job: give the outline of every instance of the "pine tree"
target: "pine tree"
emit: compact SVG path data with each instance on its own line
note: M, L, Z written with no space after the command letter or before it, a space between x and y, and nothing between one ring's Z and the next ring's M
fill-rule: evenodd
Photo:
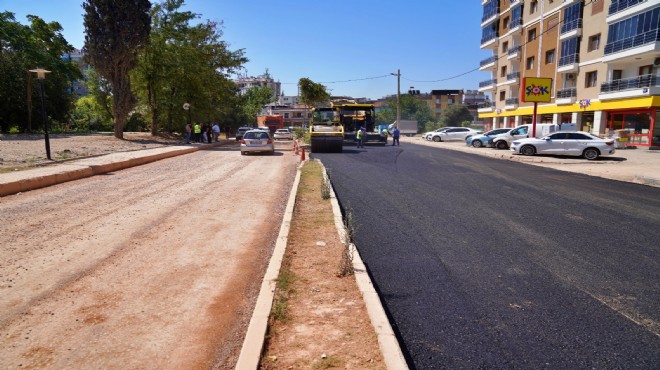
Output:
M91 66L112 85L112 105L115 137L123 140L123 131L128 115L135 106L136 100L132 92L129 72L136 66L138 51L148 43L151 22L149 12L152 4L147 0L88 0L83 3L84 12L85 40L85 52Z

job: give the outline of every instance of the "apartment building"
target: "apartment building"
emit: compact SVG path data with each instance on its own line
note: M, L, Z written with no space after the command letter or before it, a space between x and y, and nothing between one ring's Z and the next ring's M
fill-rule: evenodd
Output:
M257 87L266 86L272 89L274 93L272 98L277 99L281 94L281 83L274 80L267 69L264 74L256 77L247 75L241 76L234 80L240 91L240 94L245 95L247 91L252 88Z
M660 1L654 0L483 0L481 49L489 51L491 55L480 62L480 70L490 74L490 78L479 83L479 91L490 95L491 99L479 104L478 113L488 128L510 127L532 122L533 103L521 102L522 79L526 77L553 78L551 103L539 103L537 113L537 123L577 123L580 129L601 135L608 135L617 130L626 130L631 146L660 146Z

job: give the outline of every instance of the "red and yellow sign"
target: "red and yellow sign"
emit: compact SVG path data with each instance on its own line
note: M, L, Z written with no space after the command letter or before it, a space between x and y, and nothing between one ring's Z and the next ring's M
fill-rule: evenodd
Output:
M552 82L552 78L531 78L527 77L522 79L521 102L551 102Z

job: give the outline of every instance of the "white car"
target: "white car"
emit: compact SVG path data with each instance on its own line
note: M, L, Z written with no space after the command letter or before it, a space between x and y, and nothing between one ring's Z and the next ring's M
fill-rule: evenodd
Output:
M282 139L293 140L293 133L287 129L277 129L274 134L274 138L275 140Z
M462 127L458 127L456 128L450 128L446 130L432 134L430 140L437 142L446 141L456 140L460 140L465 141L468 137L479 134L482 132L470 128Z
M443 127L435 130L424 133L422 136L425 140L431 140L431 136L437 133L447 130L451 128L458 128L456 127Z
M581 131L559 131L540 138L530 138L518 139L512 142L510 149L513 153L526 155L545 154L575 156L581 156L589 160L595 160L600 156L607 156L615 153L614 140L610 139L602 139L589 133Z

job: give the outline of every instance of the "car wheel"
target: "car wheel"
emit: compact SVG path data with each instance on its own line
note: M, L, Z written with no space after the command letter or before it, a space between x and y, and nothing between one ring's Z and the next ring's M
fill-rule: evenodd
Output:
M498 141L496 144L496 148L501 150L508 149L508 145L505 140L504 142L502 139L502 141Z
M583 157L587 159L588 160L597 160L600 154L598 150L594 148L586 148L583 153Z
M479 148L483 146L483 142L482 144L481 140L473 140L472 142L472 146L476 148Z
M247 152L241 151L241 155L245 155L246 153Z
M439 136L435 136L431 139L435 142L441 142L442 140Z
M525 145L520 149L520 153L526 156L531 156L535 154L536 154L536 152L535 147L534 147L531 145Z

